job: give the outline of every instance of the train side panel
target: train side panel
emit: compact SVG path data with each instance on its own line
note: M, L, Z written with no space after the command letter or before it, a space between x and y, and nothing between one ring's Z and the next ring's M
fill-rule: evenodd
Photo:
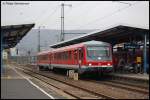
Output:
M100 50L98 51L94 48L90 49L96 50L97 51L88 51L87 49L87 45L81 44L82 45L77 44L79 45L65 47L53 50L53 51L45 53L40 53L40 55L38 55L38 62L37 62L39 66L43 66L47 67L51 69L55 68L72 69L76 70L80 73L82 73L88 71L101 71L108 72L112 70L112 64L113 66L112 57L111 46L107 44L106 45L104 44L101 45L97 44L97 47L101 48ZM103 49L102 50L103 46L109 46L106 48L108 48L107 52L109 53L110 59L104 59L98 60L100 59L95 60L91 59L87 59L88 55L88 52L90 52L94 54L89 56L96 57L92 55L95 55L94 52L97 53L101 50L102 53L105 53L107 51ZM92 42L92 46L95 46L94 42L93 44Z

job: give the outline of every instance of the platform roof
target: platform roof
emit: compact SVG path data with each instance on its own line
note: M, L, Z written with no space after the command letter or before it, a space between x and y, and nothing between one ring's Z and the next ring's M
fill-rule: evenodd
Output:
M129 42L133 40L140 41L144 39L143 37L145 33L146 34L147 34L149 40L149 29L146 29L134 27L121 25L118 25L116 26L104 29L99 30L89 33L83 35L69 40L63 41L53 45L50 45L51 48L57 48L70 45L78 43L92 40L101 41L107 42L112 44L113 45L125 42Z
M2 44L3 49L7 49L15 47L20 40L32 29L32 26L33 28L35 24L22 24L20 25L15 25L1 26L1 30Z

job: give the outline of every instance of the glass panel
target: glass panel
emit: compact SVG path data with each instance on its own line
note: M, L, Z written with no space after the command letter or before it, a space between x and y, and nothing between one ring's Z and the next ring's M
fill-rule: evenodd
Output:
M109 47L104 46L106 47L102 46L104 47L94 46L90 46L88 47L87 48L87 58L91 60L111 60L111 56L110 58L111 54L110 56L110 51Z

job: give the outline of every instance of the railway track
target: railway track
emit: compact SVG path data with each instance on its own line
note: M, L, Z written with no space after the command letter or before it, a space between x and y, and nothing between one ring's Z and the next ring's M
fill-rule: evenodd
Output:
M147 94L148 96L149 92L149 87L147 86L143 86L139 85L141 86L134 84L136 85L129 83L123 83L123 81L112 80L102 81L88 80L84 80L88 82L90 82L88 81L100 84L103 84L115 87L125 89L131 91L137 92L145 94Z
M146 93L144 89L142 93L141 91L143 90L138 90L138 91L133 88L132 90L130 85L127 89L127 87L122 85L123 84L117 85L120 83L116 84L118 83L108 82L104 82L100 84L96 82L87 81L83 80L76 81L66 78L63 77L65 76L57 75L52 75L52 73L46 72L37 72L36 70L36 72L26 67L26 68L23 69L30 71L28 70L32 71L31 74L35 73L39 75L39 74L43 77L47 78L48 81L48 79L52 79L54 80L73 87L76 88L78 88L80 90L85 91L91 94L97 98L98 96L98 98L113 99L137 99L135 98L142 99L149 98L149 96L150 95L146 94L150 92L148 90ZM77 98L81 98L84 96L80 97L75 97L77 96L79 96L77 95L73 97ZM68 93L72 93L70 92L64 91L64 92ZM75 94L69 94L73 96ZM34 74L33 76L35 76ZM129 88L130 86L130 90Z
M42 75L36 72L32 71L28 69L22 68L24 69L21 69L23 72L35 78L37 78L37 79L42 81L58 89L59 89L75 98L80 99L115 99L115 98L108 96L105 95L100 93L96 93L93 91L83 88L75 86L59 80L45 76L46 75ZM52 81L56 81L60 83L57 83L62 85L60 86L56 85L58 84L53 84ZM60 87L62 86L64 87L65 85L65 88Z
M137 87L144 89L149 89L149 84L144 84L146 85L142 84L132 83L130 82L117 80L110 80L110 82L117 83L117 84L121 84L130 86Z

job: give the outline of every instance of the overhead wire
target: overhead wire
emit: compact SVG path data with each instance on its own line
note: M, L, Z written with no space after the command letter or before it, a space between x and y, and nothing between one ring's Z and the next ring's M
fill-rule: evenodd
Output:
M55 14L59 7L60 6L56 6L56 7L51 14L48 15L47 18L46 18L38 25L41 26L44 24L45 24L45 21L47 23L50 19L51 21L50 17L51 17Z
M43 26L41 25L48 23L46 22L50 22L46 20L50 20L50 18L53 14L54 16L54 12L55 14L57 10L58 10L59 6L57 6L52 13L48 16L47 15L47 19L46 17L39 25L39 26ZM70 9L69 11L65 11L65 15L71 12ZM81 5L76 7L79 7L84 4L84 2L78 4L82 4ZM39 15L38 19L40 17ZM68 20L67 18L66 20ZM44 11L44 10L43 9L43 11Z
M40 14L39 15L35 20L35 21L41 18L42 17L40 16L44 14L45 16L45 14L49 9L48 10L49 7L50 6L47 7L43 10L41 14Z
M64 13L65 13L64 19L66 16L67 15L72 12L70 11L72 10L68 10L66 11L65 9ZM68 23L68 19L69 18L65 19L65 23L67 21ZM82 5L83 4L85 3L83 1L82 3L78 3ZM76 7L72 6L75 8L79 7L81 6L74 6ZM65 2L62 3L67 4ZM71 5L72 5L72 4L71 3ZM69 21L70 21L70 20L69 19Z
M38 15L39 16L35 15L37 16L33 16L33 19L35 23L39 18L40 20L41 15L42 15L47 12L48 8L47 6L46 8L41 11L43 12ZM31 18L30 17L26 17L27 19L26 18L24 22L31 21ZM24 15L24 13L20 12L20 15ZM30 10L29 6L28 9L29 10ZM48 4L49 4L49 3L48 2ZM34 15L34 14L33 13L33 15ZM31 15L30 14L30 16L31 16ZM38 22L37 21L37 23L38 23Z
M81 3L79 3L78 6L76 6L72 5L73 8L80 8L81 6L82 5L86 3L83 2ZM68 14L67 15L71 13L70 9L67 13ZM66 11L64 12L66 13ZM66 15L66 14L65 14L65 15Z
M71 18L73 17L67 17L69 18L65 19L67 23L70 22L74 21L75 20ZM82 7L82 5L86 4L87 3L83 2L78 4L81 4L75 7L78 9ZM85 10L87 11L85 11L81 14L85 15L90 11L88 10L92 10L89 8L87 9ZM69 14L71 12L70 10ZM68 12L67 15L69 15ZM83 14L84 13L86 14ZM66 14L65 13L65 15L66 15ZM83 16L82 15L82 17L83 17Z
M74 30L80 28L82 28L88 25L92 25L92 23L99 22L107 18L112 16L117 13L122 11L132 6L138 4L136 3L140 3L138 2L135 3L128 6L118 10L114 12L104 16L96 19L87 23L83 25L77 26L78 27L72 30Z
M70 14L71 10L67 10L66 12L65 10L65 16L68 15L69 12ZM84 5L83 1L82 3L78 3L82 5L83 3ZM67 20L68 23L68 19L64 19ZM54 13L56 11L55 9ZM75 6L78 7L80 6ZM51 25L53 25L52 23ZM64 3L65 3L65 2L64 1ZM45 21L46 21L46 20L45 19ZM47 20L47 22L48 22L48 21Z

